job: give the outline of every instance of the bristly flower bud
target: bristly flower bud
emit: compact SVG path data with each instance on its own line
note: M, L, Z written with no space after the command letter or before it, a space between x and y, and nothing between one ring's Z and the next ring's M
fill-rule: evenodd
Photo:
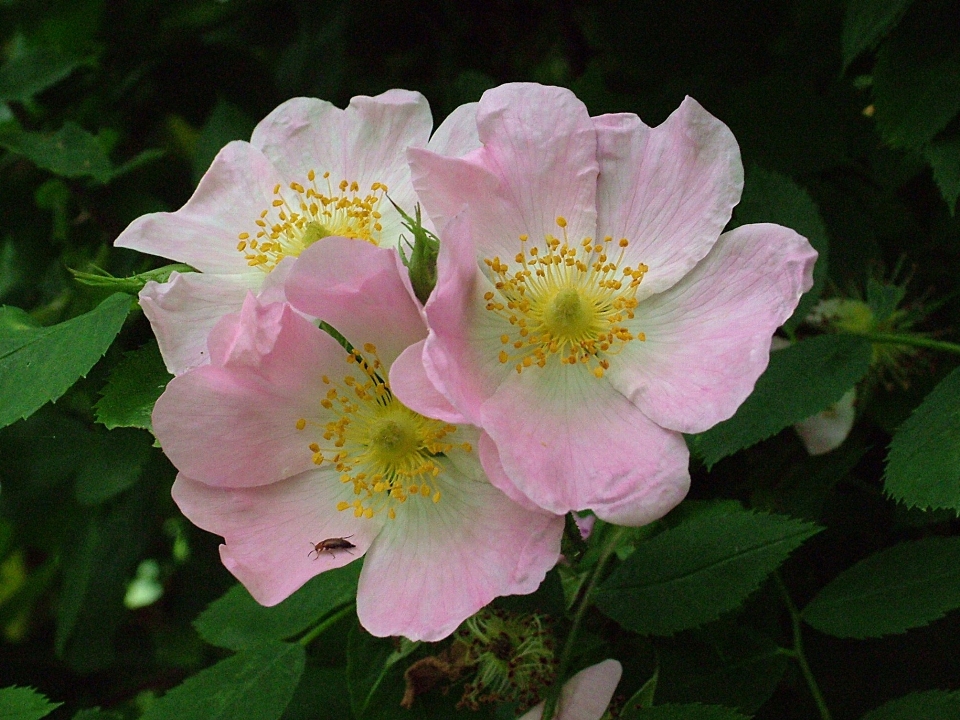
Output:
M557 671L553 637L543 616L535 614L519 614L488 608L466 620L455 635L457 643L463 644L466 649L462 665L476 667L476 677L464 686L464 694L458 706L477 710L482 703L503 702L517 702L521 711L533 706L541 698L543 690L554 682Z
M436 284L437 278L437 260L439 249L439 239L431 232L423 227L421 220L421 210L418 203L415 208L415 218L409 215L388 197L403 219L403 225L413 234L413 243L402 238L407 244L410 250L409 258L405 252L402 244L397 246L404 264L408 269L412 286L418 299L425 304Z

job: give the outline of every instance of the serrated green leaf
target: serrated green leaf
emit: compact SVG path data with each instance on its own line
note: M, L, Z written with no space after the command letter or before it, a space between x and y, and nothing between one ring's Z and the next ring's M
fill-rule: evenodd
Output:
M357 720L385 720L394 716L390 711L398 706L403 694L404 684L402 674L396 664L415 650L419 644L401 639L399 651L390 639L374 637L357 625L351 629L347 647L347 677L351 708Z
M925 538L889 548L863 560L839 575L818 593L802 612L803 619L814 628L837 637L868 638L900 633L912 628L926 625L942 617L946 612L960 607L960 538Z
M954 4L947 2L926 4L925 13L910 13L879 50L873 76L875 118L877 127L886 142L895 147L909 149L919 149L934 138L960 111L960 25L957 21Z
M951 692L939 690L917 692L889 702L869 712L861 720L954 720L960 717L960 692Z
M43 695L30 688L13 686L0 689L0 720L39 720L47 715L63 703L50 703Z
M749 717L729 708L717 705L703 705L698 703L690 704L671 704L661 705L650 708L632 708L626 711L620 716L620 720L749 720Z
M825 225L816 205L807 192L787 176L755 167L746 174L743 194L734 214L734 226L764 222L776 223L790 228L807 238L818 254L814 270L814 285L801 299L795 312L785 323L785 327L794 327L807 315L821 294L828 270L829 241Z
M108 428L129 427L152 430L151 415L154 406L172 376L166 369L156 341L150 341L137 350L126 353L121 360L112 370L105 386L101 391L102 396L95 406L97 420Z
M75 489L76 498L81 504L91 505L103 503L136 483L151 455L152 437L148 434L135 429L120 428L111 432L95 435L96 444L86 449L86 461L77 475Z
M850 0L846 9L841 39L844 69L862 53L872 48L895 27L911 5L912 0Z
M955 213L958 197L960 197L960 138L954 138L947 140L937 140L924 148L924 156L932 169L934 179L940 190L942 196L950 209L951 214Z
M701 702L732 707L744 712L755 712L770 698L781 681L790 660L772 639L745 628L718 623L719 627L710 626L698 632L686 633L658 642L658 655L660 663L660 675L657 697L661 702Z
M61 129L52 134L28 132L0 132L0 147L24 156L38 166L59 176L71 178L89 176L101 183L106 183L113 177L114 169L104 148L96 137L69 120Z
M278 720L293 695L304 669L305 649L297 643L271 642L248 648L194 675L153 703L142 716L141 720L233 720L237 718L249 718L259 720Z
M784 516L763 514L739 509L731 512L699 514L639 545L633 554L616 569L600 588L596 601L599 609L628 629L641 634L666 635L700 626L739 606L789 554L821 529L816 525Z
M868 372L872 355L871 344L860 338L841 335L822 335L805 340L771 353L769 366L757 382L754 390L732 418L691 439L691 448L710 466L725 457L775 434L786 427L812 416L838 400Z
M895 433L887 459L885 475L885 489L890 496L905 503L908 507L935 508L947 508L960 512L960 367L939 383Z
M131 296L117 293L107 298L93 311L51 327L14 326L6 322L0 324L0 428L30 415L47 402L56 400L71 386L88 372L109 347L120 330L131 307ZM5 314L7 320L13 315Z
M325 615L356 598L357 584L362 563L354 562L340 568L322 573L309 581L299 590L275 607L264 607L257 603L242 585L235 586L222 597L212 603L194 622L194 626L202 638L212 645L237 650L262 641L286 639L305 631Z
M72 73L79 63L75 56L64 54L48 47L38 47L27 50L22 54L9 60L0 67L0 101L26 101L38 93L62 80Z

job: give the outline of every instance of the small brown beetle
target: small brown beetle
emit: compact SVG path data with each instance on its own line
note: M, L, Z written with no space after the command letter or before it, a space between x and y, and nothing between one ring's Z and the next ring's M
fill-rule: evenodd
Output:
M310 543L314 549L307 555L316 554L314 559L318 559L322 552L328 552L335 557L334 550L344 550L351 554L349 550L357 546L348 540L354 535L344 537L330 538L323 540L316 544Z

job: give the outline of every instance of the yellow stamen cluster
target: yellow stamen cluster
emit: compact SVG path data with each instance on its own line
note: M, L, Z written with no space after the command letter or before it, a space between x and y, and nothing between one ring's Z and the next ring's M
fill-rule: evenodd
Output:
M305 418L297 419L296 426L299 431L315 424L323 440L309 443L314 464L333 466L340 475L341 483L352 484L355 498L352 502L342 501L336 506L339 511L352 510L355 516L369 518L385 510L390 520L396 517L396 507L412 497L431 498L435 504L442 499L437 480L442 470L436 457L458 447L468 452L473 450L468 443L454 444L449 436L457 431L456 426L422 416L406 407L393 396L375 346L367 343L362 352L355 350L347 356L347 362L360 372L345 375L341 383L334 383L325 374L321 379L329 388L321 403L324 415L333 419L313 424Z
M313 243L325 237L340 236L363 240L378 246L382 228L379 206L388 189L386 185L375 181L366 195L361 195L358 183L343 180L336 186L330 183L330 173L324 173L322 179L326 181L326 191L318 190L316 173L312 170L307 173L308 188L297 182L290 182L286 192L279 183L274 188L271 206L263 210L255 221L256 231L239 233L237 248L243 254L249 265L270 272L285 256L297 256Z
M520 235L520 250L515 257L516 269L496 257L484 260L496 290L485 293L486 309L507 320L513 329L499 337L503 346L499 354L501 364L514 363L518 373L532 366L544 367L550 355L559 355L561 363L573 365L579 363L588 365L596 377L601 378L609 366L608 356L618 354L627 342L646 339L643 332L633 334L623 324L632 319L637 305L636 292L649 267L641 263L635 268L621 266L629 242L625 237L615 243L609 235L599 242L587 237L578 244L570 244L566 234L566 220L559 216L555 222L562 229L563 239L547 234L543 247L530 245L528 236Z

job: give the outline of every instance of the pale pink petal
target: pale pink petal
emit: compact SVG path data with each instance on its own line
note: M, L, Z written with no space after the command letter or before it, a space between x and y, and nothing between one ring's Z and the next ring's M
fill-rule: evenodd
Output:
M423 357L426 372L432 382L471 423L480 424L480 408L485 398L492 394L512 370L499 362L498 355L501 347L500 336L511 330L507 321L485 309L484 294L494 288L479 270L474 259L473 245L465 219L462 214L448 224L442 235L438 260L438 282L425 307L429 330Z
M241 314L226 317L214 330L209 339L213 365L199 367L173 379L158 400L153 413L153 429L165 453L180 470L192 478L213 485L245 487L269 484L312 468L311 437L296 427L300 418L322 423L326 416L320 405L327 389L317 378L323 368L345 366L346 353L335 341L285 305L258 306L251 297Z
M189 369L209 362L207 338L211 330L224 315L238 311L251 287L251 282L264 277L262 273L255 275L223 275L199 273L182 273L173 272L166 283L148 282L139 294L139 303L151 325L168 371L177 376Z
M254 223L262 210L271 207L274 186L284 181L266 157L250 144L243 142L231 142L219 152L191 198L181 209L173 213L162 212L142 216L129 225L115 241L115 245L186 263L203 272L226 274L262 274L261 270L249 266L242 252L237 250L238 234L256 229Z
M426 336L427 330L411 288L408 275L396 250L377 247L366 242L330 236L311 246L301 254L291 272L285 287L287 298L299 310L327 322L341 333L355 348L362 349L367 342L374 344L382 361L388 367L403 350Z
M364 554L381 528L377 519L355 518L352 512L337 512L337 501L352 499L352 487L341 484L335 471L314 470L271 484L254 488L214 488L180 474L172 489L173 498L186 517L197 526L221 536L225 541L220 554L224 564L260 604L270 606L282 601L316 574L348 564ZM357 547L346 550L314 552L314 545L331 538L346 538Z
M403 636L414 640L437 641L451 634L462 622L500 595L533 593L558 558L564 518L522 509L486 482L461 475L445 462L443 473L435 480L443 495L437 504L429 498L412 498L397 509L397 520L387 522L366 557L356 601L361 624L375 636Z
M465 419L440 392L426 374L423 358L424 341L420 341L404 350L391 366L389 373L389 382L393 395L407 407L422 415L454 424L465 423Z
M597 180L596 135L585 106L567 89L515 82L485 92L477 109L478 136L484 147L459 159L445 158L425 150L409 150L414 185L426 211L440 228L468 203L470 227L480 256L511 258L519 251L519 237L526 234L535 242L541 242L546 234L559 234L556 217L565 216L570 236L579 239L596 233L596 184Z
M483 432L479 437L478 448L478 453L481 463L489 481L506 495L514 502L528 510L535 511L541 510L540 506L521 492L513 482L506 474L502 464L497 446L487 433Z
M753 389L756 380L768 364L772 333L792 314L803 292L812 286L812 270L817 254L805 239L788 228L769 224L745 225L721 236L711 253L672 288L641 303L629 329L646 334L646 342L628 342L621 353L610 360L609 381L655 422L664 427L686 433L698 433L731 416Z
M742 191L743 172L738 145L730 130L688 96L663 124L651 130L634 114L607 115L594 118L597 133L600 168L597 195L600 232L617 240L625 237L631 242L624 263L634 266L640 261L649 267L638 294L638 298L661 292L674 284L708 253L729 220Z
M521 374L513 373L483 406L481 426L496 444L505 474L524 495L546 510L560 515L573 510L592 509L600 518L623 525L643 525L662 516L683 499L689 486L688 452L681 435L656 426L603 379L598 379L584 365L568 366L553 361L543 368L532 367Z
M849 435L854 423L856 412L855 408L856 390L852 388L837 401L821 412L794 425L796 431L808 453L812 455L818 455L827 453L839 447Z
M427 144L427 148L433 152L442 155L453 157L460 157L481 147L476 120L478 102L464 104L458 107L447 117L435 131Z
M555 720L601 720L608 707L622 675L622 666L617 660L606 660L578 672L564 684L556 714L554 716ZM541 720L544 708L543 702L522 716L519 720Z

